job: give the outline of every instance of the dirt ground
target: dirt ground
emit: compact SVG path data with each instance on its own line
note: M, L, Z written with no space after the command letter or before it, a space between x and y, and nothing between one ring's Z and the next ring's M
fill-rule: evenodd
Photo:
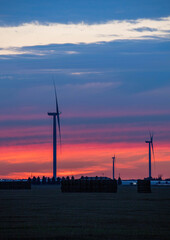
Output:
M170 187L152 187L152 193L138 193L135 186L120 186L117 193L61 193L59 186L33 186L31 190L0 190L0 239L69 239L82 240L86 239L93 240L110 239L121 240L134 239L138 240L142 239L155 240L153 239L164 240L170 240Z

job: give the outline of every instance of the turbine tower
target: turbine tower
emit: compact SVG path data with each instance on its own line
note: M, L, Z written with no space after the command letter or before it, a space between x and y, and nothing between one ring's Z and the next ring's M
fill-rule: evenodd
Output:
M55 84L54 85L55 98L56 106L56 112L48 112L49 117L50 116L53 116L53 176L56 180L57 174L57 126L58 124L58 129L60 141L60 145L61 143L61 139L60 122L60 116L61 112L59 112L57 97L57 94ZM57 116L57 120L56 122L56 118Z
M113 158L112 156L113 164L113 181L114 179L114 168L115 158L115 154Z
M152 179L151 172L151 150L153 154L153 158L154 157L154 153L153 142L153 134L150 133L150 139L151 140L147 141L144 142L149 144L149 179Z

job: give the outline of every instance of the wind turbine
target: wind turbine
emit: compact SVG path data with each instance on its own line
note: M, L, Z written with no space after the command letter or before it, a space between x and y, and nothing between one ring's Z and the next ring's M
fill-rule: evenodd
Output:
M151 150L153 154L153 158L154 157L154 153L153 142L153 133L151 134L150 132L150 139L151 140L147 141L144 142L149 144L149 179L152 179L151 172Z
M58 102L57 98L57 94L55 84L54 82L55 101L56 103L56 112L48 112L48 113L49 116L53 116L53 176L56 180L57 174L57 126L58 124L58 129L60 142L61 145L61 139L60 122L60 116L61 112L59 112ZM56 118L57 116L57 120L56 122Z
M114 168L115 158L115 154L113 158L112 156L113 164L113 181L114 179Z

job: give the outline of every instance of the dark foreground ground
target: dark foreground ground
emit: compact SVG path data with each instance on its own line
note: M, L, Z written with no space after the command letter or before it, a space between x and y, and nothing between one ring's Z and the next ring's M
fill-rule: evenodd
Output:
M151 240L156 239L160 240L165 239L170 240L170 187L152 187L152 194L137 193L136 187L130 186L120 186L117 193L61 193L60 188L55 186L33 186L31 190L0 190L0 239L65 239L74 240L92 239L96 240L107 239L113 239L117 240L122 239L147 239Z

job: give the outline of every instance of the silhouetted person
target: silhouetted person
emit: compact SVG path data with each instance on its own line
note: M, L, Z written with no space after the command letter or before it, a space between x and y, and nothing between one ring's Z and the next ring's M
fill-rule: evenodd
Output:
M62 177L61 181L65 181L65 177Z
M55 184L56 183L55 178L56 177L52 177L52 184Z
M29 183L31 183L31 178L29 177L27 181Z
M42 178L42 184L46 184L46 177L44 175Z
M60 184L61 180L61 178L59 177L57 177L57 184Z
M36 184L36 178L35 175L32 179L32 184Z
M38 184L36 185L40 185L40 177L38 175L37 179L36 183Z
M122 181L119 175L118 181L118 185L121 185L122 183Z
M51 184L51 180L48 176L47 183L50 184Z

